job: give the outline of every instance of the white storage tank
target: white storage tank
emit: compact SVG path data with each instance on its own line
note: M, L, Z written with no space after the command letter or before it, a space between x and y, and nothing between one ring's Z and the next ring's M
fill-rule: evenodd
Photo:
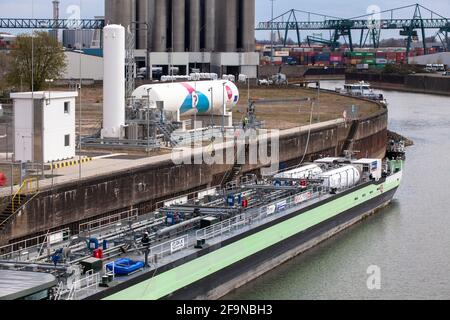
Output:
M125 124L125 28L119 25L108 25L103 29L104 39L104 70L103 93L103 123L102 138L122 138L122 128Z
M311 165L308 165L297 168L280 173L276 174L273 178L279 178L298 179L305 179L309 177L314 177L322 173L323 172L321 168L317 165L313 164L309 164Z
M239 100L239 91L235 84L229 81L219 81L178 82L176 83L171 83L144 85L137 88L132 95L134 99L150 99L150 107L156 107L156 102L160 101L164 102L164 110L171 112L176 112L180 111L180 114L195 114L194 105L199 114L222 113L224 102L226 106L233 106L237 104ZM211 96L213 101L211 104Z
M355 167L351 165L347 165L333 170L322 173L319 178L324 180L323 182L323 186L335 189L342 189L352 187L356 185L360 180L360 172Z

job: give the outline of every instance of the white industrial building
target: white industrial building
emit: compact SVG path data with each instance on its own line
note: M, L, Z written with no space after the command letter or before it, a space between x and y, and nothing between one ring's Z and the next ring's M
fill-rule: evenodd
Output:
M152 52L149 54L150 68L163 67L163 74L170 74L168 70L169 66L179 68L178 75L189 75L193 68L201 70L201 72L211 72L216 73L221 76L223 74L244 74L251 78L257 78L257 74L259 63L259 53L255 52L174 52L170 53L164 52ZM147 52L144 50L136 50L135 55L136 61L138 66L147 65Z
M61 77L61 79L67 80L72 79L80 79L80 74L82 79L89 79L97 81L103 80L103 58L97 56L85 54L78 51L65 51L67 65L66 69Z
M75 99L78 95L77 91L71 92L59 92L47 91L45 92L34 92L12 93L11 96L14 106L14 152L16 161L29 162L40 162L49 163L53 161L57 161L75 158Z

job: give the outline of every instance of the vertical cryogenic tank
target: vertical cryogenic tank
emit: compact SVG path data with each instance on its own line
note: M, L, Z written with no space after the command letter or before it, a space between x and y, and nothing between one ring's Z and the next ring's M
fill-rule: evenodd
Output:
M119 25L108 25L103 29L104 37L104 72L103 95L103 123L102 138L121 138L122 134L122 128L125 124L125 28Z

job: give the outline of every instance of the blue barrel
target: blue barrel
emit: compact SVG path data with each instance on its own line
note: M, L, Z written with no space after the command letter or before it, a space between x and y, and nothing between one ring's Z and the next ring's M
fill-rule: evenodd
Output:
M102 246L103 250L107 250L108 245L108 241L107 240L103 240L103 242Z
M172 225L174 224L174 220L173 213L167 213L166 218L166 224L168 225Z
M235 202L235 198L233 194L229 195L227 197L227 204L230 206L234 206Z
M93 250L95 250L99 248L99 242L97 238L90 238L89 241L88 245L88 249Z

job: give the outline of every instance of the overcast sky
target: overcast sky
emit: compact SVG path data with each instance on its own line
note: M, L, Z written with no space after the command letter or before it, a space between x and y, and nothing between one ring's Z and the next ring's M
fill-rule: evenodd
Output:
M375 5L384 10L390 9L407 5L417 2L425 6L446 17L450 17L450 0L374 0L370 1L362 0L315 0L311 1L287 0L274 0L274 15L276 16L281 14L292 8L307 11L347 18L365 14L369 7ZM33 16L37 18L52 18L52 0L0 0L0 17L7 18L28 18ZM60 12L61 18L67 18L72 16L77 11L77 7L81 8L81 16L84 18L90 18L104 15L104 0L61 0L61 5ZM256 22L271 20L271 0L256 0ZM413 14L412 8L399 13L397 17L408 17ZM270 37L268 32L257 32L257 38L260 39ZM306 20L308 16L299 14L299 20ZM311 20L321 20L320 17L311 16ZM24 31L4 30L13 33L23 32ZM385 34L385 36L397 35L399 33L395 33ZM294 38L296 34L292 33L290 36ZM305 35L302 32L302 39Z

